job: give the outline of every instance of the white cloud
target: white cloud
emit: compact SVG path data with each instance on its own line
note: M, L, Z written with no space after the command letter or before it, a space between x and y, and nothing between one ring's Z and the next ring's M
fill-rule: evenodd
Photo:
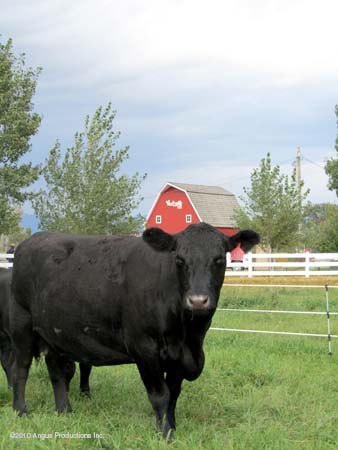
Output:
M247 74L257 74L257 81L268 76L272 83L282 85L322 77L335 77L338 69L336 54L336 18L338 14L338 3L334 0L319 1L315 0L256 0L252 2L245 0L211 0L207 2L200 0L148 0L141 2L135 0L115 1L76 0L69 2L65 0L45 1L38 0L27 2L15 0L2 6L1 22L4 26L9 22L12 27L21 27L24 33L18 41L21 46L38 48L41 55L57 68L61 65L68 68L70 78L77 78L78 82L89 83L107 78L109 73L113 80L121 77L139 76L179 65L193 68L199 66L210 70L208 78L236 77L236 73ZM194 75L193 71L189 81L193 81ZM201 77L197 70L196 78Z

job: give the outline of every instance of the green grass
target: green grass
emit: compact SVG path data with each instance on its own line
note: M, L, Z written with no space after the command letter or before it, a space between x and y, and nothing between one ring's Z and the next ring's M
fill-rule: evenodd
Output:
M255 287L224 287L218 306L225 308L278 310L283 311L299 311L322 312L326 312L326 302L325 289L295 288L296 289L284 288L273 288L267 287L263 288ZM292 314L225 312L217 312L213 322L213 326L220 327L279 331L309 333L316 333L320 334L327 333L327 315L306 315ZM329 308L331 312L338 312L338 289L329 289ZM330 315L331 333L338 335L338 316Z
M122 449L231 450L315 450L338 449L338 386L337 381L338 359L338 339L333 341L333 356L327 355L327 340L322 338L274 336L220 332L210 330L205 341L206 365L201 377L192 383L184 382L177 408L177 429L173 443L167 444L155 433L155 421L151 407L135 366L125 366L94 368L91 376L92 400L82 397L78 391L78 371L72 383L70 395L74 413L58 417L54 412L54 399L44 362L32 366L27 387L28 416L21 418L15 417L11 407L11 393L6 389L3 373L0 374L0 449L10 450L51 449ZM325 303L324 291L248 288L223 288L219 306L229 307L322 310ZM326 317L288 316L217 312L212 325L236 328L267 329L293 331L327 332ZM23 433L97 433L103 436L98 439L27 439L10 439L10 432ZM338 311L338 289L330 293L331 309ZM338 317L332 319L332 333L338 334Z

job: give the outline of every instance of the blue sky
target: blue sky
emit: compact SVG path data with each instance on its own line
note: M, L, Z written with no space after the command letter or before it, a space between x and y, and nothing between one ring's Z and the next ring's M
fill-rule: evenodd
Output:
M334 146L337 130L334 108L338 101L337 17L338 7L336 0L313 1L287 0L126 0L74 0L70 2L65 0L14 0L1 3L0 30L2 42L11 36L16 54L25 52L27 65L43 67L34 101L35 110L44 116L39 133L32 141L32 150L28 157L35 163L43 163L57 138L64 148L72 144L74 133L82 130L86 114L93 114L97 107L111 101L117 112L115 129L121 131L120 146L130 145L130 159L124 166L124 172L149 173L141 193L145 198L139 210L146 215L160 188L168 181L215 185L220 185L240 196L243 186L250 185L250 174L267 152L271 152L273 163L279 163L286 174L291 172L298 145L303 153L302 172L306 187L311 189L310 200L314 202L336 201L335 195L327 190L327 178L323 169L326 158L335 155ZM24 211L31 212L27 204Z

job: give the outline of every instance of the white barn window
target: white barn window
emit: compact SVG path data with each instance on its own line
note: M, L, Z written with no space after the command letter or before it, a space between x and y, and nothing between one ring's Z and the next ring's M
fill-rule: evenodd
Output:
M156 225L157 224L161 224L162 222L162 217L161 215L157 215L155 218Z
M187 215L186 216L186 223L191 223L192 221L192 216L193 215L189 214Z

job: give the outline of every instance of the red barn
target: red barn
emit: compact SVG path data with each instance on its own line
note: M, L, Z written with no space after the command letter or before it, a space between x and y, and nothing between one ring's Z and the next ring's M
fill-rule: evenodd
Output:
M208 223L216 228L223 233L230 236L239 231L235 226L234 216L234 212L239 206L236 197L230 192L220 187L177 183L168 182L161 190L156 199L155 202L148 215L145 228L158 227L169 233L177 233L181 231L191 224L202 222ZM244 253L238 245L231 253L231 261L242 261Z
M239 230L235 228L234 215L234 210L240 207L234 195L221 187L174 183L168 182L161 190L156 199L154 204L147 217L146 228L153 227L158 227L169 233L176 233L181 231L191 224L202 222L208 223L216 228L223 233L229 235L234 234Z

